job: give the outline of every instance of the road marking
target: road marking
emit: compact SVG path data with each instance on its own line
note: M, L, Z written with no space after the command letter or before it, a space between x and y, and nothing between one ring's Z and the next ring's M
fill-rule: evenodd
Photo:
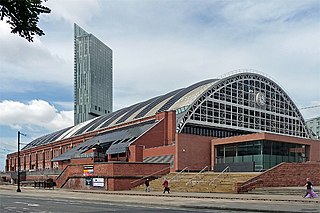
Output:
M39 206L39 204L28 204L28 206L33 206L31 207Z
M18 202L14 202L14 203L27 205L28 206L39 206L39 204L33 203L20 202L16 201Z
M5 207L4 209L12 210L18 208L16 207Z

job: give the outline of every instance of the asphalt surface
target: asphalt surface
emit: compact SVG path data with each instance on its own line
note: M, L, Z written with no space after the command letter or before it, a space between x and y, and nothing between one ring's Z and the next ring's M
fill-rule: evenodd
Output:
M11 185L7 186L0 185L1 206L4 206L3 201L9 199L5 202L24 202L22 201L13 201L12 198L16 198L34 199L57 200L67 201L71 204L75 202L81 203L77 206L81 209L85 209L85 203L100 203L94 207L106 205L106 203L123 208L125 206L136 207L141 213L141 208L145 208L145 212L151 211L160 213L159 209L165 212L185 211L202 212L288 212L292 213L297 212L320 212L320 198L308 199L302 197L302 195L278 195L234 194L212 193L183 193L173 192L170 194L164 194L160 192L152 192L148 193L139 191L119 191L115 192L109 191L93 191L56 189L55 190L35 189L31 187L23 187L20 193L16 192L16 187ZM135 212L135 208L131 209L119 209L116 211L125 212ZM24 204L14 203L12 207L17 207ZM90 212L107 212L96 209ZM47 204L49 210L52 204ZM61 212L66 212L62 208Z
M60 199L57 198L53 199L34 197L27 197L19 195L2 195L0 205L0 212L3 213L21 212L44 213L85 213L120 212L128 212L132 213L151 212L171 213L199 212L195 209L189 209L177 207L155 206L146 206L139 204L123 204L106 202L92 201L87 201L71 199L66 198ZM217 210L213 210L214 212L219 213L225 213L230 211ZM212 212L211 210L207 210L207 212Z

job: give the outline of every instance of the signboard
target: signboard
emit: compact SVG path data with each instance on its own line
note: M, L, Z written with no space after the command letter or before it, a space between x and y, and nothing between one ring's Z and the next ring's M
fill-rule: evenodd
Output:
M93 186L96 187L104 187L104 178L93 178Z
M86 181L86 185L88 186L92 186L93 184L93 178L87 178L85 179Z
M88 166L84 166L83 171L83 175L86 176L92 176L94 173L94 169L93 171L94 167L93 165L86 165Z

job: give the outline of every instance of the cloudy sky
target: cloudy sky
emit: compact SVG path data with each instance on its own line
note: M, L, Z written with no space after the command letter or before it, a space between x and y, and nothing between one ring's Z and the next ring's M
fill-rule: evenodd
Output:
M10 33L10 28L4 21L0 22L0 170L4 169L5 155L16 150L17 132L19 130L28 135L21 140L26 143L39 136L73 125L73 24L76 23L108 45L113 50L114 64L114 110L210 78L215 78L237 69L254 69L269 76L283 87L299 108L320 105L320 0L225 1L205 0L184 1L176 0L100 0L50 0L44 4L53 10L49 15L41 15L39 25L46 35L41 37L35 37L34 42L30 43L16 35ZM320 115L320 107L301 110L306 119Z

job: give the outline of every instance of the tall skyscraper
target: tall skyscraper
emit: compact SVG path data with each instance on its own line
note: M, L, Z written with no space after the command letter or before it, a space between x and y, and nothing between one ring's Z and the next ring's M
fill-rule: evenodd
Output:
M76 24L74 24L74 124L76 125L83 122L101 115L104 115L112 112L113 104L113 88L112 55L112 50L92 34L88 33Z

